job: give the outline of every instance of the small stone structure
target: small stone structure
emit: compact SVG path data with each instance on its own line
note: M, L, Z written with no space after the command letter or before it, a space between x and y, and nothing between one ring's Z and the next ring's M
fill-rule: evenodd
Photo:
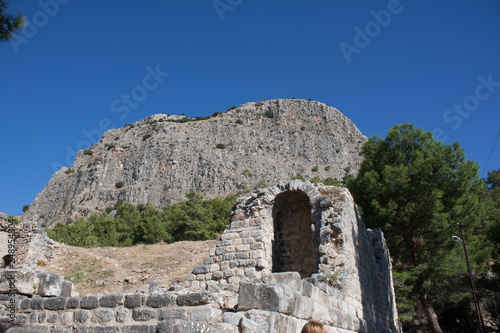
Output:
M325 323L329 333L368 332L400 332L395 302L389 254L381 230L367 230L347 189L294 180L289 183L255 191L239 198L233 209L230 222L217 244L203 264L195 267L183 286L173 286L167 290L158 290L157 286L151 286L150 291L115 295L76 297L44 297L25 295L16 295L16 321L25 331L42 332L184 332L299 332L309 318ZM0 322L6 322L7 310L1 309ZM7 296L0 298L0 304L9 302Z

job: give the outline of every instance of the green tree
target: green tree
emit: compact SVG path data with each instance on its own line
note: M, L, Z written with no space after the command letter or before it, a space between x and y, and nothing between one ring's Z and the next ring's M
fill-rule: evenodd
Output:
M8 1L0 1L0 42L7 41L11 40L20 29L24 26L26 21L25 17L22 13L18 13L14 15L7 13L8 5Z
M397 288L398 306L402 315L402 321L409 319L405 314L418 308L416 302L420 304L430 328L435 332L442 332L438 317L431 303L447 287L446 282L458 275L465 276L466 271L462 250L450 241L450 236L458 232L457 221L463 223L465 232L468 236L468 247L472 254L471 259L476 265L485 261L492 252L484 238L484 228L485 208L479 198L485 184L478 178L478 168L476 164L465 159L465 154L458 143L446 145L435 139L431 133L416 128L411 124L401 124L390 129L385 139L376 136L369 139L362 148L364 158L357 177L351 176L345 178L346 184L363 213L363 219L369 227L380 227L384 232L389 248L394 259L394 276Z

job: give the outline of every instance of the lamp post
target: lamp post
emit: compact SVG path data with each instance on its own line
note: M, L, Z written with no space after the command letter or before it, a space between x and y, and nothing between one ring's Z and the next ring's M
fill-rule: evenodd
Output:
M475 306L476 312L478 317L480 332L484 333L483 319L482 318L481 314L478 300L477 295L477 291L473 277L472 270L471 268L465 241L462 229L462 226L459 222L458 224L460 231L460 238L456 236L452 237L453 241L460 243L462 243L464 249L465 255L466 260L471 283L471 290L473 295Z

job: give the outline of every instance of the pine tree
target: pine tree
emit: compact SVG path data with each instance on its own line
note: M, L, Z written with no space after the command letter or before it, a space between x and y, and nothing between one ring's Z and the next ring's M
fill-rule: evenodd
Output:
M22 13L18 13L14 15L7 13L8 5L7 1L0 1L0 42L4 41L8 41L15 37L15 32L20 30L25 24L25 17Z
M364 158L357 177L346 177L347 186L352 193L355 200L362 210L363 218L368 227L380 227L384 232L391 254L394 259L394 274L402 313L418 308L416 302L420 303L430 328L435 332L442 332L433 304L439 293L450 287L447 283L455 282L457 274L461 277L467 274L462 250L451 242L451 236L458 232L457 223L464 225L465 234L469 235L468 246L472 255L471 260L475 263L484 262L491 254L491 246L487 246L483 221L486 216L486 208L479 198L484 188L484 182L479 179L477 166L474 162L465 160L465 154L458 143L446 145L435 139L431 133L416 128L409 123L390 128L385 140L376 136L369 139L364 145L362 151Z

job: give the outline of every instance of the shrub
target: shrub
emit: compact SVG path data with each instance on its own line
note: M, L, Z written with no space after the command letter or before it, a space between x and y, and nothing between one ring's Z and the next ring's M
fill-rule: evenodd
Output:
M226 147L226 145L222 143L218 143L216 146L216 148L221 149L225 149Z
M243 123L244 122L240 119L237 119L236 122L236 124L242 125Z
M311 101L311 98L308 98L308 101Z
M322 181L320 177L316 176L312 178L309 180L309 181L313 183L321 183Z
M293 180L298 179L304 182L305 182L305 179L302 175L298 174L291 179Z
M274 113L270 110L267 110L263 115L268 118L272 118L274 117Z
M331 169L331 166L326 166L325 169L325 171L327 171Z
M254 189L264 188L268 187L265 181L261 180L255 185Z
M22 209L23 212L25 212L29 209L30 205L24 205Z
M305 126L301 126L300 130L303 131L305 130Z
M252 176L251 172L247 169L246 169L242 171L242 174L246 177L250 177Z
M237 108L236 106L233 106L229 109L233 110Z
M336 151L336 153L339 153L340 152L340 148L337 148Z
M346 166L348 167L344 168L344 170L347 174L348 173L351 171L351 166Z
M264 104L261 102L257 102L253 105L255 105L255 107L260 107Z
M90 149L85 149L83 152L84 155L89 155L89 156L93 154L93 151Z
M131 246L137 244L154 244L162 241L166 243L184 240L201 240L214 239L223 232L229 221L231 209L236 199L236 195L208 200L203 200L203 196L192 189L186 196L189 201L167 206L162 212L148 204L135 206L119 200L113 208L117 211L113 218L103 212L92 216L87 220L79 219L73 224L58 224L52 229L46 229L48 236L54 240L74 246L92 247L117 246Z
M319 168L317 165L313 167L312 170L313 172L317 172L319 169Z
M65 172L66 174L70 174L74 172L74 171L70 166Z
M107 147L107 150L110 150L116 147L116 145L114 144L106 144L105 147Z
M144 141L153 136L151 135L153 134L147 133L149 134L145 134L142 139Z
M124 182L122 181L118 181L120 182L115 183L115 187L118 189L123 187L124 186Z
M215 111L212 115L211 117L215 117L219 115L221 113L219 111Z

